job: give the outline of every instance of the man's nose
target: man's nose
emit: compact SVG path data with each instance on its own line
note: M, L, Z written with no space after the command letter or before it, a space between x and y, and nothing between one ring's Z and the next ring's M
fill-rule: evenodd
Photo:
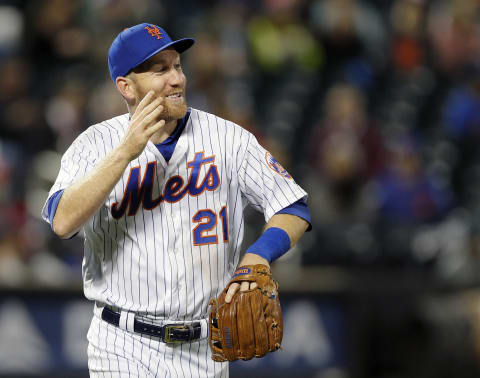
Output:
M168 83L172 86L178 86L181 84L182 80L182 73L177 70L178 69L173 68L170 70Z

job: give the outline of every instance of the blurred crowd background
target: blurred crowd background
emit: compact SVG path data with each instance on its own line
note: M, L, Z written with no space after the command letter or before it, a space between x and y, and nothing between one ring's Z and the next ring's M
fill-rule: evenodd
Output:
M60 288L81 286L82 236L64 242L58 239L39 215L57 173L61 155L81 131L93 124L127 111L108 74L107 52L112 39L126 27L146 21L163 26L175 38L194 36L198 43L182 57L188 81L187 96L190 105L233 121L250 130L310 194L309 199L313 228L294 251L281 260L283 265L304 269L333 266L346 272L379 272L387 275L402 272L445 287L460 285L474 288L480 280L480 153L476 153L480 138L480 0L282 0L244 1L64 0L35 1L7 0L0 1L0 286L4 288ZM249 230L255 230L259 217L248 216ZM425 330L412 322L412 335Z

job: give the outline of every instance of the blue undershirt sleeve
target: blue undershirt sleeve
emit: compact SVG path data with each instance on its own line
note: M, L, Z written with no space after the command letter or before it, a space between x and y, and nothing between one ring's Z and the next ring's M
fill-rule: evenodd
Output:
M63 194L64 190L65 189L63 189L54 193L48 200L47 209L48 207L48 217L51 228L53 231L53 222L59 202ZM68 239L72 238L78 234L78 232L77 232L69 238Z
M277 212L276 214L288 214L297 216L303 219L309 223L308 227L307 232L311 230L312 229L310 212L308 206L305 201L306 200L301 199L300 200Z
M48 217L50 225L53 230L53 220L60 200L63 194L64 190L60 190L56 192L48 199Z

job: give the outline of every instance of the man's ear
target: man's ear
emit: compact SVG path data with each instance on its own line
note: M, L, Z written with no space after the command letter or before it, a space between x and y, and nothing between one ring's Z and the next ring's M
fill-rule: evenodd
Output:
M131 104L135 103L136 95L136 91L134 83L132 79L130 78L120 76L116 78L116 86L118 90L128 103Z

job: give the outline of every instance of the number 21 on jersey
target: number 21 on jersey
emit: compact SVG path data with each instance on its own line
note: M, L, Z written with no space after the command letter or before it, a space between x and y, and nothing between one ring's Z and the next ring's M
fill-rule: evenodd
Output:
M212 209L204 209L199 211L192 217L192 221L197 224L192 231L193 239L193 244L197 246L212 244L218 244L218 235L205 235L216 227L217 223L217 215ZM220 217L221 221L223 242L228 242L228 219L226 206L223 206L220 211L218 216Z

